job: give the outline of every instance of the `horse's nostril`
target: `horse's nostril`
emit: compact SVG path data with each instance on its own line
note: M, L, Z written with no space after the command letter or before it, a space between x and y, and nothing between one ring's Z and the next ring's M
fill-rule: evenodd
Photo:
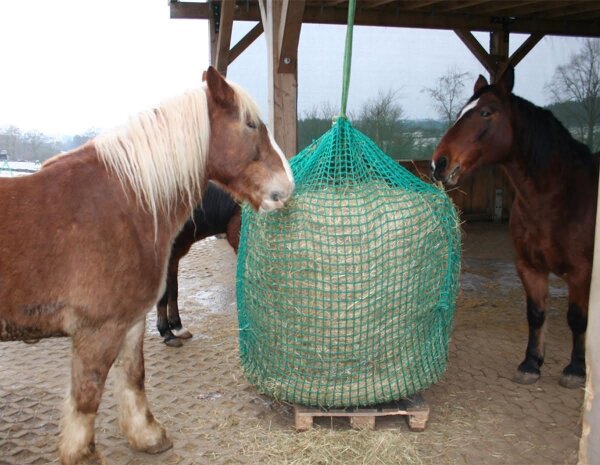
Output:
M439 158L436 163L435 166L436 171L441 171L445 169L448 163L448 161L447 157L443 156Z
M280 191L275 191L271 193L270 198L271 200L276 202L281 200L284 196L284 194Z
M431 178L435 181L442 180L441 174L443 173L446 168L448 164L448 160L446 156L442 156L436 160L438 161L432 161L431 168Z

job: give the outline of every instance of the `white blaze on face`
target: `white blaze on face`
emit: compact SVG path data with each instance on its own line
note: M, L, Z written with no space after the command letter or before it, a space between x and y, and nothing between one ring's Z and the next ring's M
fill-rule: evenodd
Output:
M467 104L461 111L454 124L455 124L470 110L476 107L478 103L479 99L477 99Z
M290 165L284 153L275 140L270 130L267 127L267 131L271 145L280 157L281 160L284 167L284 169L289 181L292 185L292 191L294 186L294 181Z
M279 157L283 166L283 173L280 171L276 173L272 174L270 178L263 188L263 199L258 211L267 212L282 208L286 202L292 195L295 185L291 168L288 161L283 152L274 139L267 127L267 133L272 147Z

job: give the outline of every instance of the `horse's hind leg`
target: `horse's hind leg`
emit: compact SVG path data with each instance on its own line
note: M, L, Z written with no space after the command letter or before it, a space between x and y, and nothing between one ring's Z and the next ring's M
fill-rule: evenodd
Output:
M105 463L95 448L94 427L96 414L101 398L107 374L117 355L124 330L112 325L105 325L100 328L81 330L73 337L72 348L72 374L71 385L66 403L59 446L59 455L62 465L100 465Z
M116 370L117 392L119 397L120 411L119 425L133 448L150 453L158 453L168 449L172 446L172 442L167 436L165 430L154 418L149 409L144 388L144 382L145 374L143 352L143 340L145 325L145 318L131 326L124 339L119 357L115 366Z
M585 337L587 325L587 318L589 299L590 280L591 272L586 275L582 273L582 276L569 275L568 279L569 291L569 305L567 315L567 320L572 333L572 350L570 363L565 368L562 373L559 384L568 388L576 388L583 387L585 383L586 370L585 363Z
M163 295L157 304L157 328L165 344L172 347L181 347L183 344L172 332L169 326L168 317L168 307L169 285L167 279L167 286Z
M545 341L546 319L545 307L548 290L548 273L536 271L525 263L523 260L517 260L517 269L526 293L527 299L527 316L529 331L528 342L526 350L525 358L518 368L515 376L514 381L521 384L530 384L534 383L539 379L541 367L544 361Z
M181 256L177 257L171 257L168 270L167 279L168 307L168 324L173 334L178 338L186 339L192 337L192 333L183 327L180 318L178 304L178 267ZM183 252L187 253L189 247Z

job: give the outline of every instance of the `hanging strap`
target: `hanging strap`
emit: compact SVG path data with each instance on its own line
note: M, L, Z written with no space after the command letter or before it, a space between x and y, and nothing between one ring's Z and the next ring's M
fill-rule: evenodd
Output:
M343 71L343 80L342 97L340 117L347 119L346 112L349 88L351 66L352 46L353 30L356 4L356 0L349 0L347 29L345 47Z

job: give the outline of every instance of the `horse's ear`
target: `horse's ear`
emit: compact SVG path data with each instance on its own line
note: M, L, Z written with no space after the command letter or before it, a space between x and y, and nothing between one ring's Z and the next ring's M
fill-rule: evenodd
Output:
M502 89L506 95L511 93L513 89L514 85L514 69L512 65L508 64L506 68L499 78L497 83L500 89Z
M235 92L218 71L213 66L209 66L206 72L206 80L208 89L213 99L219 104L223 106L229 106L234 102Z
M488 82L484 76L480 74L478 78L475 83L474 88L474 94L476 93L482 88L488 85Z

